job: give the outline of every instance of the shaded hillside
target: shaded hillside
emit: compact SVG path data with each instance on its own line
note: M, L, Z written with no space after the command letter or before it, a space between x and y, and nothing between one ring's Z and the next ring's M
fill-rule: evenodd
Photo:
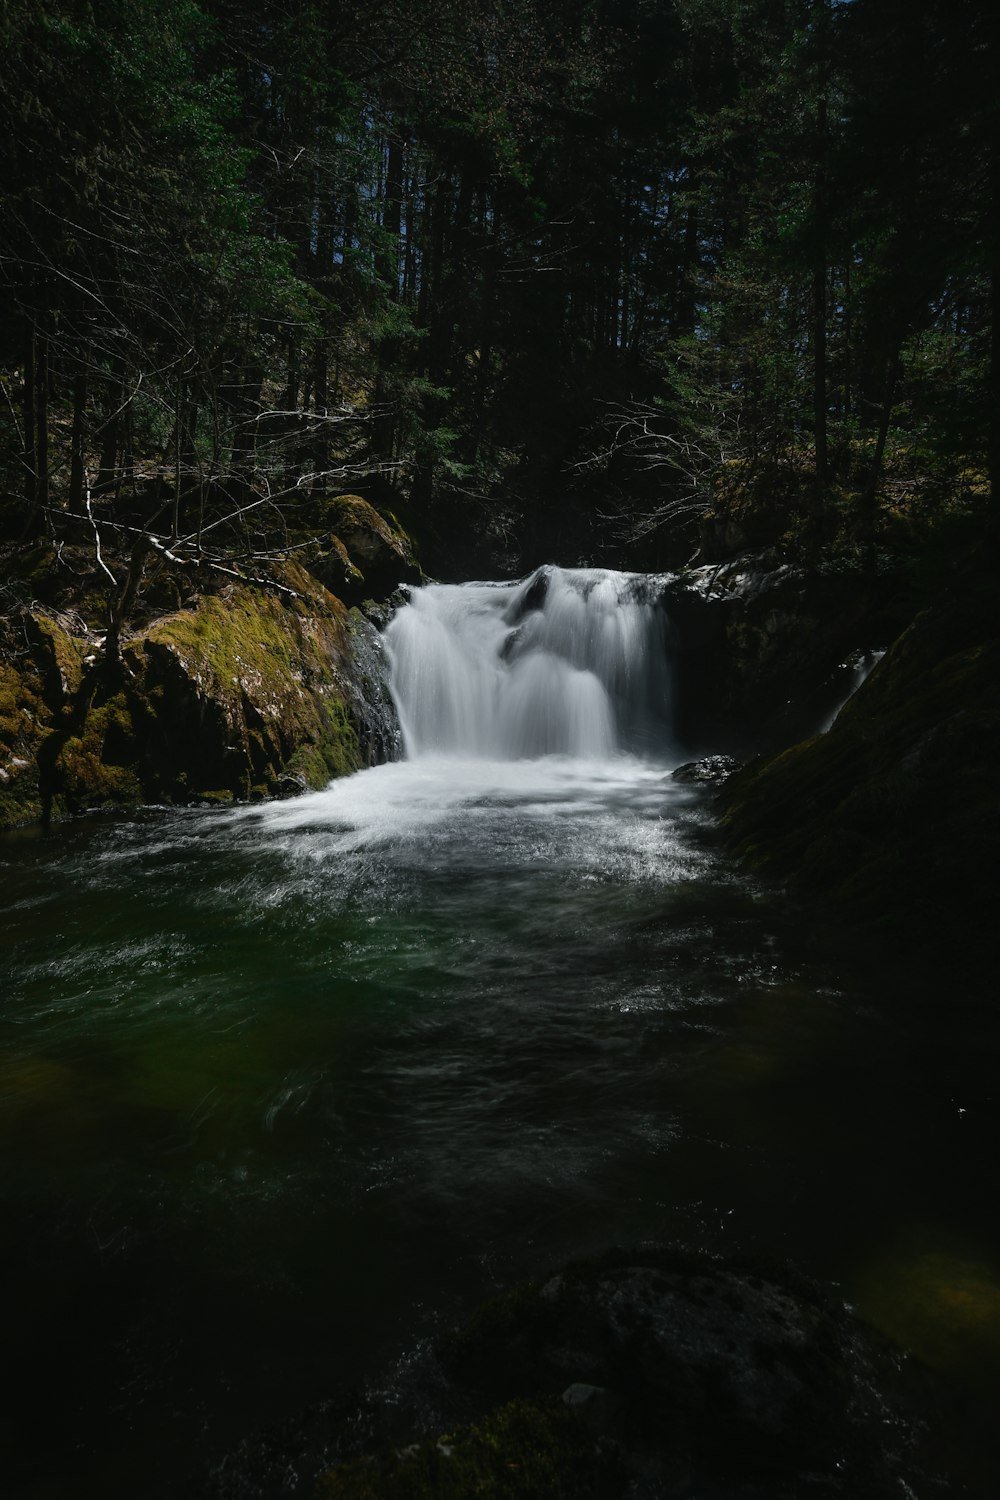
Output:
M896 642L840 714L830 731L748 766L728 783L722 796L725 833L734 848L762 873L790 879L799 892L822 895L863 927L940 950L943 932L963 954L987 952L998 900L997 855L1000 848L1000 800L996 772L996 747L1000 733L1000 637L997 606L991 583L978 580L964 594L923 612Z

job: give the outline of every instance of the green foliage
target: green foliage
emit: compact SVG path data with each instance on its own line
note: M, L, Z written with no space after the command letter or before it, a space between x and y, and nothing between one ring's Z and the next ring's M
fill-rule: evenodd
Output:
M601 552L611 514L619 535L685 536L726 462L815 474L818 490L853 495L859 524L876 533L904 479L940 505L959 490L984 509L997 453L988 343L996 238L986 208L992 148L990 51L981 19L949 4L775 4L768 0L646 0L636 5L563 4L381 0L369 7L225 0L9 0L0 20L8 80L0 105L0 166L7 194L0 281L7 316L0 324L0 525L57 531L62 513L81 516L85 483L107 500L105 545L128 547L127 526L156 514L177 545L209 526L220 554L271 546L286 524L297 530L309 495L365 482L410 498L432 534L453 533L456 505L504 511L523 564L559 547ZM605 447L608 411L659 414L644 442ZM254 496L256 530L224 520Z

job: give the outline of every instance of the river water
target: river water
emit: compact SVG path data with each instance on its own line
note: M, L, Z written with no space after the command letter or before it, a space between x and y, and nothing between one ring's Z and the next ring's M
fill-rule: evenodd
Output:
M0 1170L4 1184L7 1395L1 1410L16 1495L188 1496L240 1439L369 1376L495 1290L585 1251L650 1238L785 1258L839 1286L867 1320L908 1346L955 1390L1000 1393L996 1074L997 1020L951 965L950 981L873 960L741 876L714 848L708 794L670 779L679 753L656 714L670 687L641 656L664 626L648 599L617 583L587 607L590 647L571 661L546 615L576 580L559 577L511 612L511 591L423 595L390 632L388 644L410 756L293 801L224 811L143 812L0 841L4 905L0 926ZM487 664L491 690L452 669L431 682L438 647ZM433 725L452 711L457 725L447 754ZM606 630L591 617L626 607L637 615Z

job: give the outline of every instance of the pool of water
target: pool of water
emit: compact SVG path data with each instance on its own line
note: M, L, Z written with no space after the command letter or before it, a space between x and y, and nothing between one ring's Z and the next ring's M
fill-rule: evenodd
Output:
M706 794L671 781L666 766L622 756L601 762L551 757L532 763L433 758L373 769L295 801L232 811L145 812L0 841L0 1159L9 1395L0 1408L16 1495L187 1496L241 1437L378 1370L436 1327L517 1278L610 1243L672 1238L713 1249L777 1255L838 1284L863 1315L959 1387L1000 1394L1000 1284L996 1150L998 1019L943 944L940 974L876 962L742 878L713 848Z

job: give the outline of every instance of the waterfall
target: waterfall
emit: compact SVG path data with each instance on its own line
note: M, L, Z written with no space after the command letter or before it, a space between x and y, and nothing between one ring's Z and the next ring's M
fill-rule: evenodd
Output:
M827 713L819 729L819 733L826 733L832 728L842 710L886 654L884 649L858 651L839 668L841 689L835 707Z
M553 754L590 758L664 749L669 740L668 621L658 601L664 580L595 569L565 570L551 565L518 582L428 586L415 590L385 631L391 686L408 759L437 753L511 761Z

